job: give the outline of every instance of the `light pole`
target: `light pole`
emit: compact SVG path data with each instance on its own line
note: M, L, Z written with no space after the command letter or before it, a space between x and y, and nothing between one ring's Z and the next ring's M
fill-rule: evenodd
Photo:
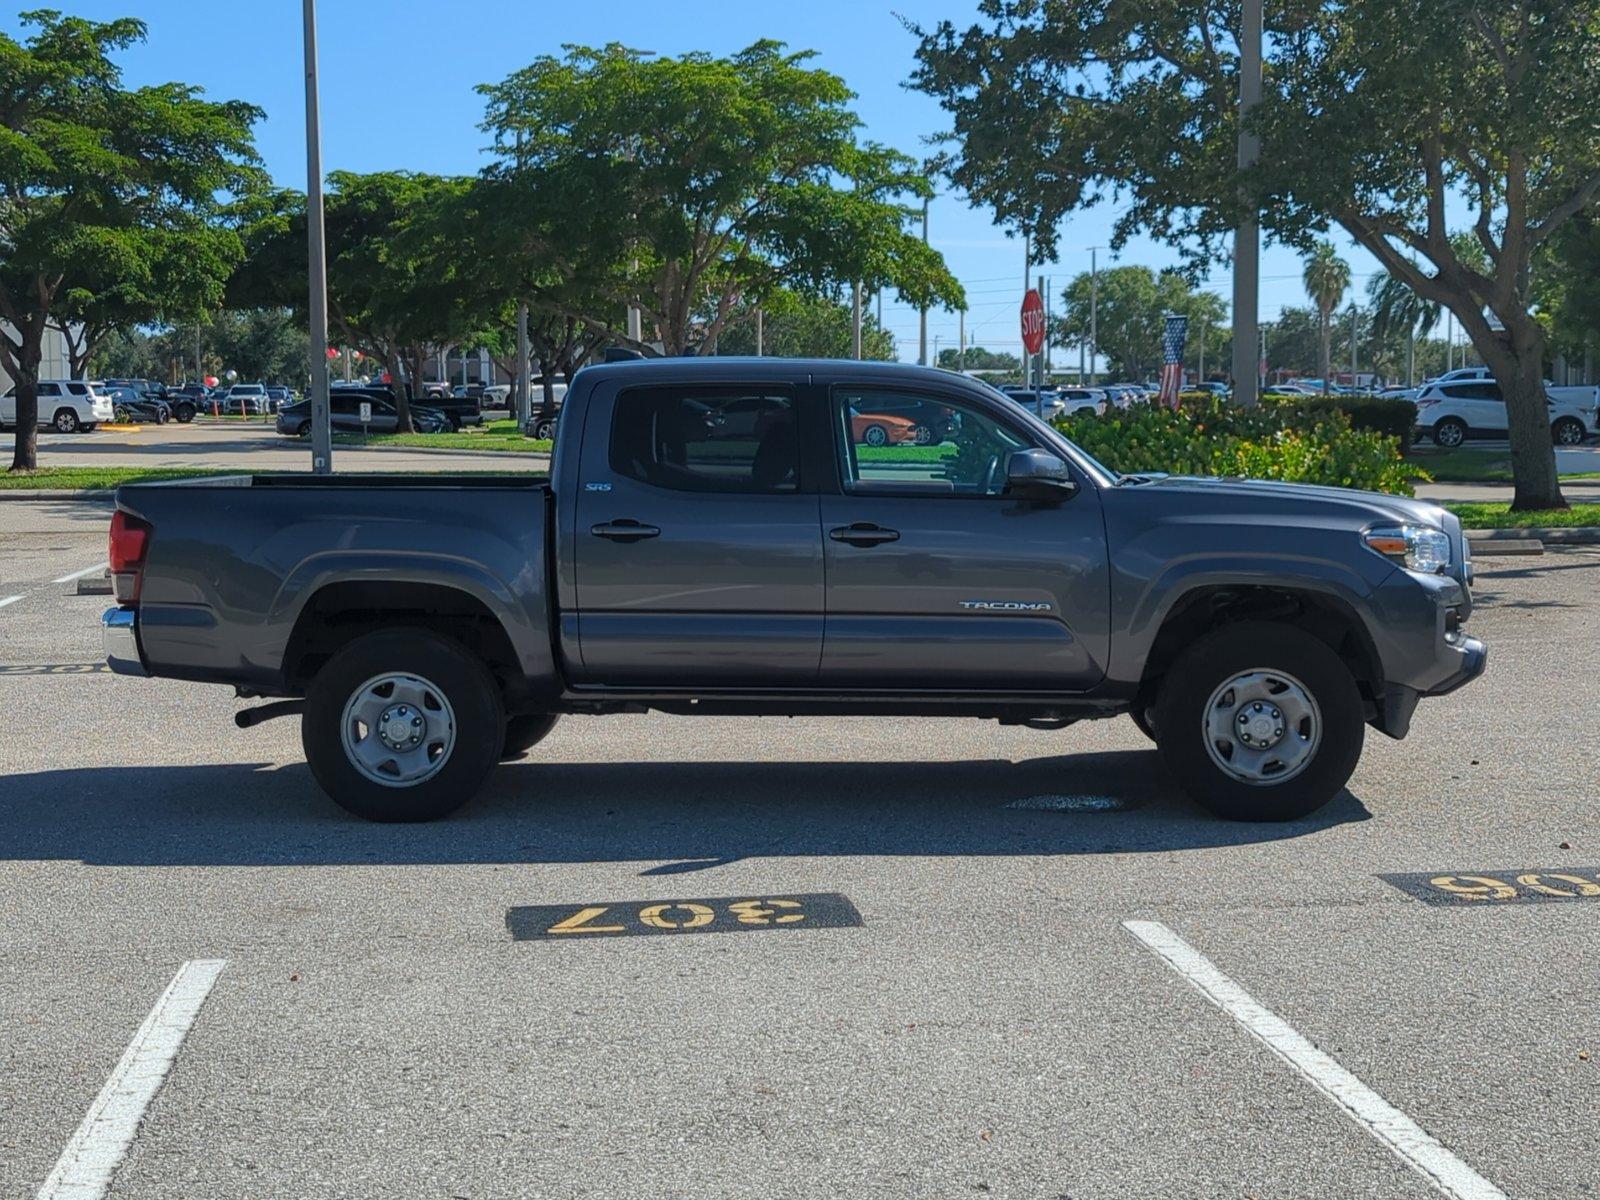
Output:
M1241 195L1241 216L1235 235L1233 293L1233 394L1235 402L1251 408L1259 402L1258 361L1251 361L1258 344L1259 271L1260 239L1258 214L1245 196ZM1260 155L1260 139L1248 126L1250 115L1262 98L1263 0L1243 0L1240 40L1240 71L1238 165L1242 173L1256 166Z
M1091 309L1089 363L1089 387L1095 387L1097 376L1096 356L1098 347L1097 326L1098 291L1097 247L1091 247Z
M919 322L919 365L927 365L928 336L927 331L927 308L924 304L920 309ZM929 240L929 211L931 200L925 199L923 208L922 221L922 239L926 247Z
M854 282L852 286L852 358L860 361L863 357L862 344L863 295L861 282Z
M311 375L311 426L313 474L331 474L332 455L327 347L327 302L326 257L319 114L315 0L303 0L304 58L306 84L308 257L309 293L309 348Z

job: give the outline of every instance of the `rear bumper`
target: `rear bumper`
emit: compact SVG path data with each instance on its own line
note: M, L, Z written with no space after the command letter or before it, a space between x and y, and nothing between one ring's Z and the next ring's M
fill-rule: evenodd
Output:
M102 643L107 663L115 674L144 677L150 674L143 663L138 642L136 625L137 611L131 608L118 607L107 610L102 617Z

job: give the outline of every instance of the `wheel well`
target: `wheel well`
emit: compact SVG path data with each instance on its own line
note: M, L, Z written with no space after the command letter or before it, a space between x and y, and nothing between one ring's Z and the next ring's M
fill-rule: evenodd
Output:
M284 658L285 679L291 690L300 691L340 647L366 633L403 626L422 627L453 639L479 655L503 687L522 673L519 660L503 625L483 603L466 592L447 586L421 583L363 581L331 584L318 591L302 610L290 638Z
M1141 702L1153 701L1155 686L1181 652L1197 638L1224 625L1243 620L1267 620L1295 626L1327 644L1349 668L1364 698L1372 701L1382 681L1382 665L1373 642L1355 612L1340 599L1315 591L1269 586L1216 586L1197 589L1181 598L1166 617L1147 658L1140 689Z

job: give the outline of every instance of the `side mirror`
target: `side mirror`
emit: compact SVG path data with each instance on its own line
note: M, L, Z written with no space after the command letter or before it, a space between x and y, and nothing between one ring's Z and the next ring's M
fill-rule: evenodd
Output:
M1066 500L1076 493L1078 485L1072 478L1065 462L1058 456L1042 449L1031 448L1012 452L1008 459L1006 468L1008 491L1014 494L1039 499Z

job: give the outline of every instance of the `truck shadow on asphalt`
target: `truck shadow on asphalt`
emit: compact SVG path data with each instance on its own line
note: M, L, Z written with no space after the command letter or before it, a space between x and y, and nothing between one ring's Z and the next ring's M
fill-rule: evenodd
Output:
M1156 852L1271 842L1369 819L1368 809L1347 791L1309 819L1281 824L1240 824L1216 820L1179 795L1152 751L1118 751L1032 759L908 762L514 763L496 770L480 796L450 820L421 825L377 825L348 816L323 796L303 764L101 767L9 776L0 831L0 860L69 860L107 866L421 864L639 862L645 875L691 872L751 857L1061 855ZM1113 812L1025 811L1005 807L1015 801L1060 794L1117 798L1127 807Z

